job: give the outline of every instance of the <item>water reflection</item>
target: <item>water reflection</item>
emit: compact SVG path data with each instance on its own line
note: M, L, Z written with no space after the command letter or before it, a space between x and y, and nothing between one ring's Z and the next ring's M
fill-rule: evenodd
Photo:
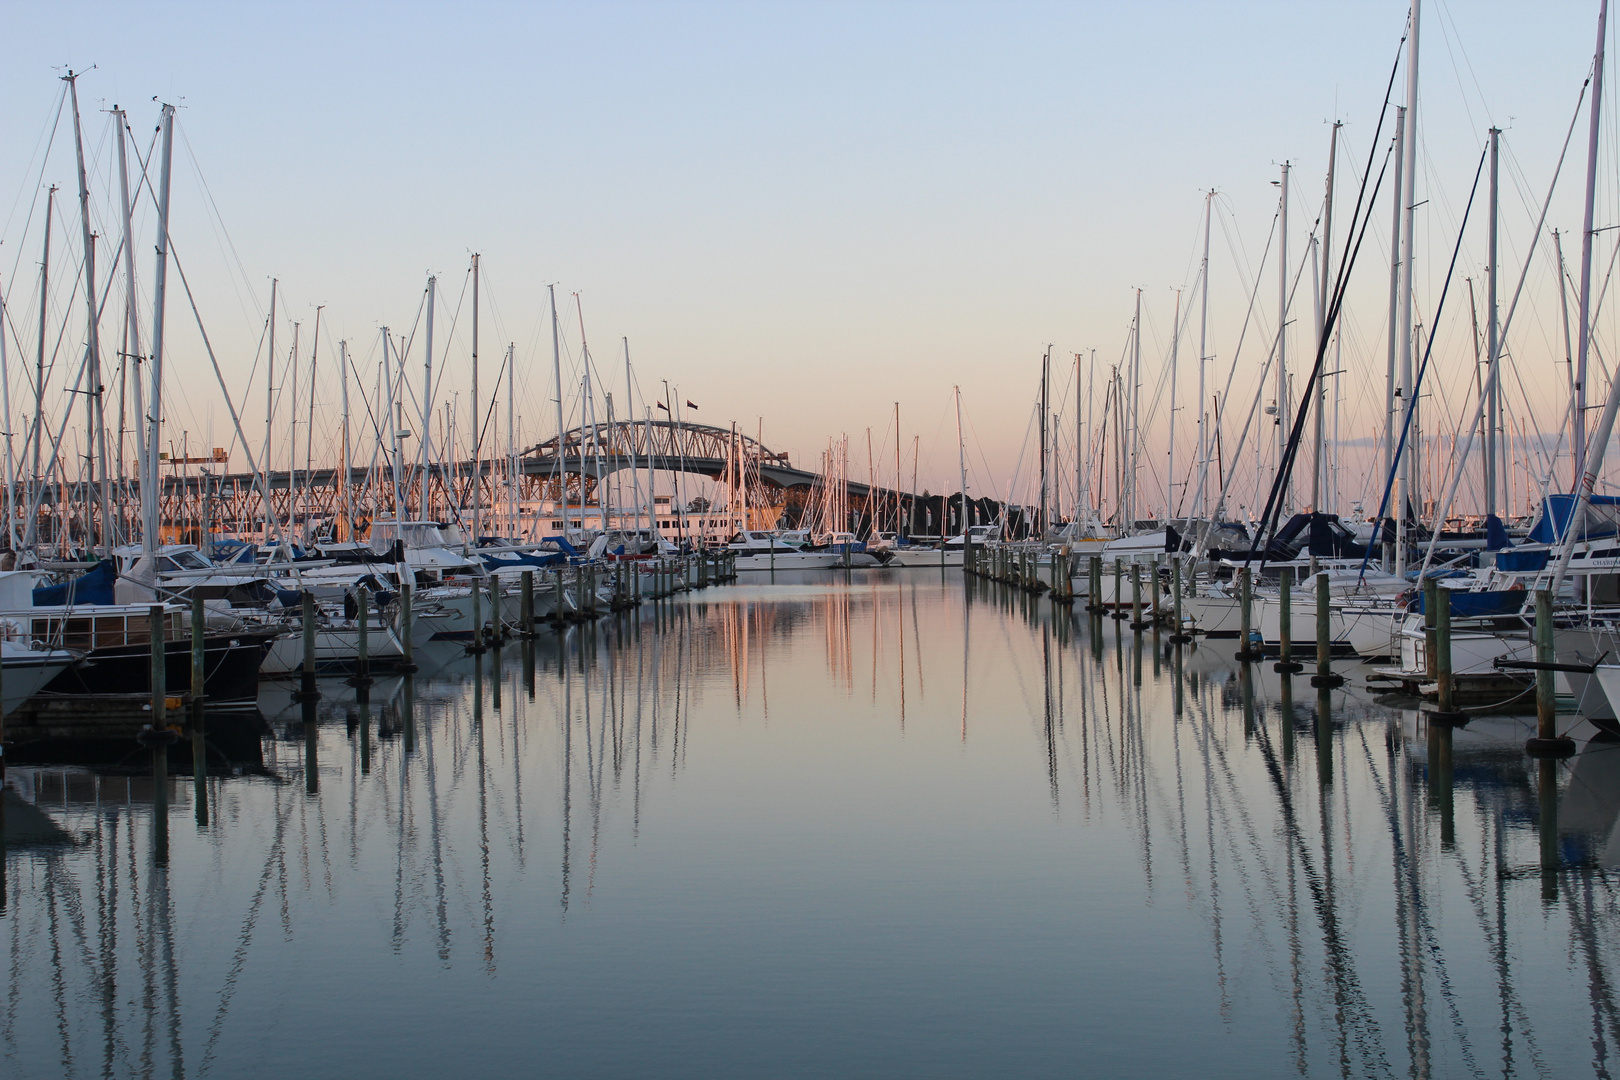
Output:
M327 679L314 703L266 688L263 731L247 760L223 751L233 735L211 719L169 764L207 760L207 774L154 779L142 765L14 768L5 800L0 908L8 971L0 1040L6 1075L451 1074L475 1065L576 1075L983 1074L1604 1075L1616 1039L1614 866L1620 861L1620 744L1592 742L1570 763L1526 761L1527 718L1484 718L1456 731L1372 700L1354 685L1311 693L1266 665L1237 665L1223 642L1184 645L953 574L902 572L736 585L467 656L458 648L423 649L420 672L358 688Z

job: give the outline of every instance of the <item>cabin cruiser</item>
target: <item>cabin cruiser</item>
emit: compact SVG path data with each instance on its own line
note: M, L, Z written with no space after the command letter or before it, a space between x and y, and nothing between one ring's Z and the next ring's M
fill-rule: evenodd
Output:
M842 554L806 549L808 537L804 532L779 534L761 530L744 530L735 534L723 549L734 554L733 566L736 571L757 571L823 569L842 565Z
M192 651L191 610L186 604L117 603L87 599L75 587L83 578L61 585L35 587L45 575L36 571L0 571L0 623L11 627L14 635L75 656L72 662L59 667L39 691L40 697L149 693L151 688L152 608L160 605L165 646L167 686L190 688ZM280 633L279 629L257 629L211 609L203 639L206 677L204 692L211 709L256 708L258 672L267 644Z

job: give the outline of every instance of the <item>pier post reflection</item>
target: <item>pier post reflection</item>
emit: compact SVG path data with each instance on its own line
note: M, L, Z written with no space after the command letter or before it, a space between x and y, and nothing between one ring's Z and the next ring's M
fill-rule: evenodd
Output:
M1238 665L1238 675L1243 714L1243 728L1246 743L1254 738L1256 725L1256 716L1253 679L1253 665L1245 663Z
M528 702L533 703L536 699L536 647L533 633L523 637L521 646L525 694Z
M1453 745L1454 733L1452 725L1431 720L1427 724L1427 747L1429 762L1429 805L1438 813L1441 827L1441 846L1448 851L1455 846Z
M316 794L319 789L317 702L309 697L304 697L300 704L305 754L305 794Z
M209 824L209 815L207 785L207 758L205 734L204 703L200 695L192 700L190 724L190 739L192 755L193 795L196 825L200 828L207 828Z
M369 695L358 702L359 743L361 776L369 775L371 769L372 739L371 727L372 723Z
M400 718L403 724L403 744L406 755L414 752L416 744L415 710L414 706L415 686L414 675L407 670L402 684L400 706Z
M1281 725L1282 753L1284 762L1292 763L1295 753L1295 733L1294 729L1295 719L1291 676L1285 672L1280 679L1279 706L1279 714Z
M161 866L168 863L168 776L167 753L168 739L160 735L154 740L152 748L152 847L154 864Z
M1551 758L1542 758L1537 761L1539 848L1543 903L1557 903L1559 892L1558 876L1561 863L1559 848L1558 823L1558 761Z
M1333 747L1332 697L1330 687L1324 686L1319 688L1317 694L1315 736L1318 776L1318 782L1325 789L1333 783L1334 768ZM1285 684L1290 680L1285 676Z

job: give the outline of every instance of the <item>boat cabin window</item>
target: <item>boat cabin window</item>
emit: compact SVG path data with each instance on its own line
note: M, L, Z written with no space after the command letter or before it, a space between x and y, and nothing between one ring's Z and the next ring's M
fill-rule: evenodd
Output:
M173 554L171 558L180 569L208 569L210 564L195 551L181 551Z

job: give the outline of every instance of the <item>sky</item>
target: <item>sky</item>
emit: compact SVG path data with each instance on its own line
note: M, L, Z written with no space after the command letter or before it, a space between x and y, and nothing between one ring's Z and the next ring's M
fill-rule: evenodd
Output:
M108 107L123 105L144 156L163 101L178 105L172 239L255 451L264 423L262 340L272 277L280 283L279 364L298 320L304 353L321 305L315 457L333 453L338 392L331 356L344 340L359 371L376 374L381 327L415 335L407 373L419 380L424 281L438 274L441 398L466 408L472 302L465 292L471 253L481 253L480 368L486 404L507 343L513 345L520 433L531 443L555 432L547 284L558 292L570 413L576 411L581 312L598 373L623 409L624 339L632 352L637 415L668 381L701 422L738 427L813 467L831 440L849 437L852 478L866 478L866 432L892 462L897 402L907 475L916 438L918 487L956 489L955 386L961 389L973 488L1003 495L1031 475L1030 426L1042 352L1053 347L1056 394L1073 396L1074 353L1099 385L1125 352L1137 289L1144 305L1144 429L1162 474L1169 414L1163 378L1183 289L1176 430L1183 476L1196 430L1197 292L1205 192L1217 191L1210 274L1209 382L1225 382L1258 271L1262 278L1231 393L1248 410L1276 320L1275 267L1261 261L1276 210L1280 163L1292 162L1290 261L1298 272L1322 197L1332 120L1341 120L1338 249L1407 20L1406 3L1040 4L838 3L63 4L10 7L1 41L0 263L11 321L13 430L34 412L16 352L34 353L44 187L60 184L49 336L61 335L45 411L59 418L83 329L70 264L80 249L71 132L65 114L45 155L67 68L77 69L96 230L115 246L120 232ZM1421 322L1437 302L1488 125L1503 127L1503 282L1515 281L1594 51L1596 3L1431 3L1422 20L1417 296ZM1371 441L1381 425L1390 228L1387 191L1379 195L1346 305L1341 439ZM1556 270L1541 244L1512 337L1527 427L1557 431L1563 401ZM228 445L231 425L183 293L169 292L169 439ZM1463 281L1486 265L1482 214L1470 217L1446 314L1436 325L1437 400L1447 415L1466 413L1472 372ZM1581 119L1547 223L1571 233L1566 259L1578 258L1586 121ZM137 210L137 277L149 325L153 227L149 202ZM1597 225L1620 213L1613 140L1605 136ZM1292 310L1290 351L1309 349L1309 311ZM1351 448L1346 489L1368 471ZM1084 459L1106 455L1094 424ZM1058 454L1072 474L1075 435Z

